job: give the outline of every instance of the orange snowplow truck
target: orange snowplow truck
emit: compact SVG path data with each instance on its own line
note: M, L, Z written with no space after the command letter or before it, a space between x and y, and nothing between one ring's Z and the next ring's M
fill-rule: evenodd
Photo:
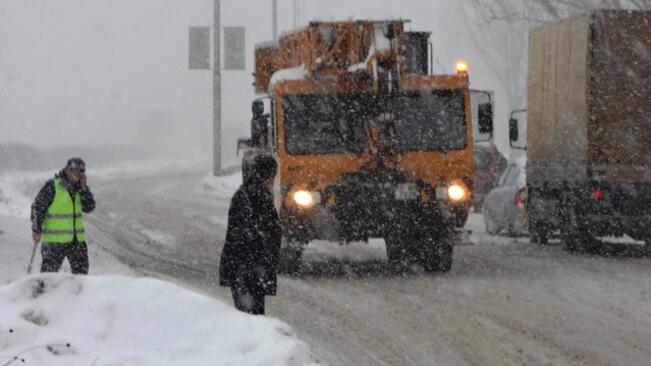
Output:
M473 149L468 74L463 65L455 75L429 75L428 70L429 32L405 32L403 20L375 21L313 22L307 26L282 35L277 43L257 44L255 52L255 90L266 95L252 102L251 140L241 140L237 147L246 147L242 171L246 179L250 158L261 153L272 155L280 166L273 195L284 227L281 268L290 272L299 269L303 245L319 238L338 242L366 241L371 237L385 238L388 260L396 264L419 262L427 271L448 271L451 267L456 227L462 226L466 221L473 194ZM492 106L483 105L479 107L481 132L492 132Z

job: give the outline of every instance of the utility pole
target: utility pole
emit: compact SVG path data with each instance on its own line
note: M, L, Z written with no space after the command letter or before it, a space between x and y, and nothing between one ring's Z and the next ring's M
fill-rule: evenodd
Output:
M293 12L292 10L293 16L293 29L295 29L298 27L299 23L299 16L298 12L300 11L299 9L300 3L299 5L299 0L293 0Z
M272 0L272 18L273 16L272 23L272 28L273 40L276 41L278 40L277 27L277 0Z
M213 52L214 56L213 69L213 161L214 175L216 176L220 175L222 171L221 162L221 74L220 70L221 66L220 53L220 40L221 36L220 27L220 0L214 0L214 11Z

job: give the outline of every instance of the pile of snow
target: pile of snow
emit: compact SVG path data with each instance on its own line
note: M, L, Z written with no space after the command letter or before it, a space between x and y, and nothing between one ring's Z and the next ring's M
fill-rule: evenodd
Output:
M0 214L0 286L19 278L25 275L31 255L33 247L31 236L31 223L26 219L21 219L11 216ZM40 268L40 254L37 254L38 258L35 261L34 265L36 269ZM2 323L0 323L0 333L2 333ZM0 335L0 346L2 343L2 335ZM1 357L0 359L0 365L3 364ZM0 356L4 355L0 351Z
M8 171L0 173L0 214L29 219L32 202L38 191L48 179L52 179L58 170L50 171ZM181 171L185 169L194 169L201 168L201 162L185 160L171 160L132 161L98 168L89 165L88 170L89 184L92 191L95 180L102 180L129 177L139 177L152 175L166 171Z
M207 176L200 182L199 187L200 191L219 198L229 198L233 196L242 183L242 172L236 172L232 174L221 176Z
M31 223L28 218L21 218L0 214L0 286L21 278L26 275L32 252L34 248L31 235ZM100 247L100 239L92 236L88 248L89 253L90 273L95 274L120 274L133 275L134 272ZM32 268L32 273L38 272L41 264L40 244L35 253ZM70 272L69 262L65 259L61 271ZM0 346L3 340L0 335ZM4 364L0 357L0 365ZM101 237L101 241L106 240ZM0 356L4 355L0 351Z
M218 301L160 280L119 276L76 276L68 274L46 274L27 277L0 288L0 355L6 358L1 361L16 357L15 364L61 366L78 365L193 365L305 365L312 363L309 347L295 336L291 327L276 319L244 314Z

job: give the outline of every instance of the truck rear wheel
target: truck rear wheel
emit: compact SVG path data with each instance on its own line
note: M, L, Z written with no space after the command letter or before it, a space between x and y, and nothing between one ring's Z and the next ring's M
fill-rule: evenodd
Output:
M579 215L573 207L566 208L567 213L564 217L564 222L561 228L561 243L568 251L582 253L592 252L594 249L594 239L585 225L580 222Z
M531 224L529 228L530 238L530 242L535 244L546 245L548 244L549 236L549 230L545 224L536 223L538 224Z
M591 238L589 234L581 232L576 231L572 232L561 232L561 243L568 251L580 253L588 253L593 251L594 247L591 242Z

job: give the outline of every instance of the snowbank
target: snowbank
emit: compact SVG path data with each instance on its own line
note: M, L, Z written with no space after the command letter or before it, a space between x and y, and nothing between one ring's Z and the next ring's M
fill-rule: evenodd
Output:
M305 365L311 363L310 348L295 336L290 326L278 320L244 314L218 301L160 280L119 276L76 276L68 274L48 274L30 276L0 288L0 355L7 357L19 356L15 363L33 365L63 366L78 365L193 365Z
M31 206L33 200L41 186L49 179L53 178L58 171L53 169L52 171L6 171L0 173L0 214L29 219ZM149 161L139 161L123 162L119 164L97 168L89 165L88 170L89 184L93 190L95 180L107 180L126 177L137 177L153 175L165 171L179 171L201 167L203 163L186 160L151 160Z
M24 277L30 260L33 247L31 235L31 224L29 219L0 214L0 285L4 285L17 279ZM89 254L90 270L91 274L121 274L132 275L134 272L116 259L113 255L100 248L95 240L91 240L88 248ZM33 261L32 273L39 271L41 263L40 244ZM71 272L67 260L63 264L62 271ZM2 345L2 339L0 335L0 345ZM4 364L0 357L0 365ZM5 355L0 351L0 356Z

